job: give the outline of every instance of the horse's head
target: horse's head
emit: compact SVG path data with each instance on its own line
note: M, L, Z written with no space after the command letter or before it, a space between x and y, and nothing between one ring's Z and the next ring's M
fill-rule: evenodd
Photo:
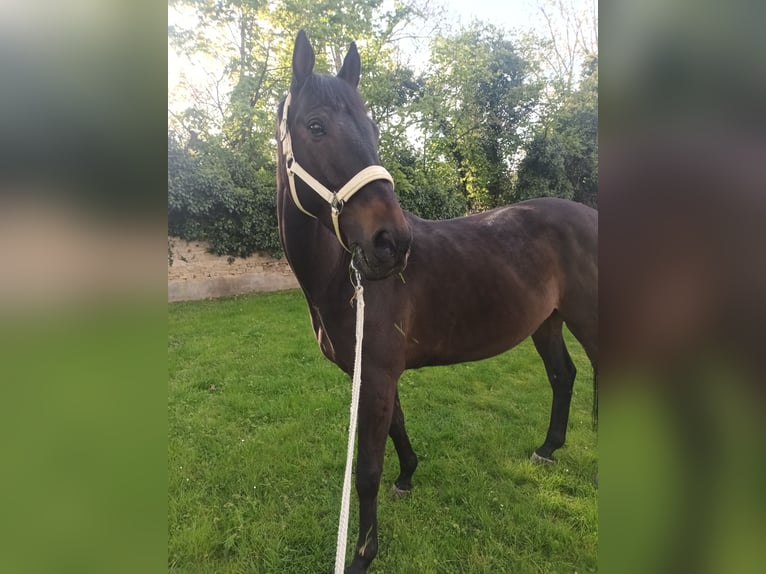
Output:
M360 56L353 42L336 77L313 73L315 55L306 35L302 30L297 36L293 56L293 75L289 96L279 107L280 169L293 197L293 208L305 212L301 217L315 217L336 234L340 243L350 252L358 269L367 279L381 279L399 272L405 267L411 242L411 232L394 192L392 179L386 170L379 165L377 127L370 118L357 90L360 74Z

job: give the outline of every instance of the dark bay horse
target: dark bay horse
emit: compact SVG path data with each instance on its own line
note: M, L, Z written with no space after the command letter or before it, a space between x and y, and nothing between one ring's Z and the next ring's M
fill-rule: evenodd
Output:
M365 572L377 552L377 501L387 437L392 437L401 467L394 488L409 492L418 460L410 444L397 391L398 379L405 369L478 360L504 352L531 336L545 366L553 394L550 424L544 443L531 455L538 461L553 461L553 452L564 444L575 370L561 334L564 321L583 346L596 372L598 352L597 325L597 211L580 204L554 198L532 200L471 216L445 221L426 221L400 209L390 176L379 164L377 145L378 132L359 95L360 60L356 45L352 44L336 77L313 73L315 54L304 32L299 32L294 46L292 83L287 98L279 106L277 194L279 228L283 249L306 297L313 327L323 353L349 375L353 369L355 337L355 310L349 303L354 293L348 270L352 260L363 276L366 303L355 484L359 498L360 528L354 559L347 572Z

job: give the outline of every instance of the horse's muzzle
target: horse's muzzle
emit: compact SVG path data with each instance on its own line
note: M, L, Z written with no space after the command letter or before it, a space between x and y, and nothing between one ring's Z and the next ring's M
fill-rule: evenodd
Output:
M407 233L398 233L392 230L384 229L376 233L367 246L356 244L353 249L353 256L355 264L365 278L371 280L379 280L401 272L406 266L410 251L411 241L410 229L407 229Z

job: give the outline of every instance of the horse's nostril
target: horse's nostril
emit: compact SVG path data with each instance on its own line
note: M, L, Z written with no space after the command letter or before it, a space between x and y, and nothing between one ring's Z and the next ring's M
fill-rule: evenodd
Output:
M381 260L391 259L395 256L396 250L396 246L392 235L388 230L384 230L377 233L373 241L374 251L377 258Z

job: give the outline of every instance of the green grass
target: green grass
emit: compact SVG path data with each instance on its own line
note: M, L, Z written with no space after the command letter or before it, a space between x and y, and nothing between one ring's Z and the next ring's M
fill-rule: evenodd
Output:
M302 293L294 291L170 305L169 315L169 441L169 571L176 573L245 573L314 574L332 571L345 456L350 380L321 354L314 339ZM395 501L388 492L399 471L396 454L389 440L379 501L380 550L370 572L395 574L458 573L555 573L589 572L597 570L597 490L593 481L597 466L596 436L591 427L592 380L590 366L580 346L567 333L569 350L578 369L566 446L557 452L558 464L541 466L528 461L531 451L542 442L547 429L551 394L542 364L529 340L504 355L482 362L409 371L401 377L399 390L412 444L420 459L411 496ZM349 529L349 555L354 545L358 524L355 492Z

